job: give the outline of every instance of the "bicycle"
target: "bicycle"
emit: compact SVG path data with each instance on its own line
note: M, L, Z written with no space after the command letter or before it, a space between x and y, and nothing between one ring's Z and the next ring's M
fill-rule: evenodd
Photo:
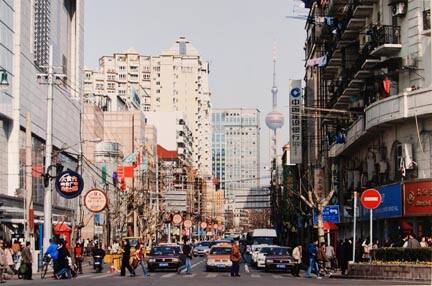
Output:
M48 269L51 264L51 257L49 255L45 255L43 258L43 262L41 274L41 279L44 279L47 273Z

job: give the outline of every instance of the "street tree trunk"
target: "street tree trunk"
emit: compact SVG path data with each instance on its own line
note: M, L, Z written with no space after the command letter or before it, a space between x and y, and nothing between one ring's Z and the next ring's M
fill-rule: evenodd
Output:
M323 225L323 210L324 206L320 203L317 208L317 221L318 233L318 237L319 243L325 242L325 237Z

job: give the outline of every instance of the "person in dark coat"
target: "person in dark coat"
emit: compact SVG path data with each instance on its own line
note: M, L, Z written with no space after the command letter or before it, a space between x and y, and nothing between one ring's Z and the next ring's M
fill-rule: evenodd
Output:
M68 279L72 278L71 268L70 267L69 260L71 256L63 240L60 240L58 244L58 258L56 267L55 271L57 279L58 278L64 278Z
M129 241L125 240L123 244L123 254L122 259L121 272L120 276L125 276L126 268L127 268L130 273L130 276L133 277L136 275L134 270L131 266L130 263L131 247Z
M342 247L342 252L341 256L342 260L341 265L341 269L342 275L346 275L346 272L348 268L348 264L351 259L352 261L352 243L350 240L346 239Z
M30 246L30 242L26 242L25 246L22 251L22 262L25 266L26 264L26 270L24 274L23 272L23 279L26 280L32 280L32 254Z

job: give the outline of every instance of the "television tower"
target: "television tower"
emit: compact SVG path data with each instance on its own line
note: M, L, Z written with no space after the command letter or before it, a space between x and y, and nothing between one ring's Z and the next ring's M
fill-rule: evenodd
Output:
M272 152L272 170L276 171L275 173L275 177L272 176L272 179L279 177L278 168L279 162L282 158L278 158L277 145L277 141L278 129L282 128L284 123L284 119L283 114L277 111L277 97L278 89L276 85L276 48L274 45L273 52L273 85L271 89L272 97L272 112L268 113L265 119L267 127L273 131L271 148Z

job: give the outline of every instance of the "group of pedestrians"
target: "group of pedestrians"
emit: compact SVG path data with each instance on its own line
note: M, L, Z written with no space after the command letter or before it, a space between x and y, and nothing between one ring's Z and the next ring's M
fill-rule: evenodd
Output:
M20 275L23 279L28 280L32 280L32 269L33 255L30 246L30 242L22 243L16 240L13 244L0 239L0 283L5 283L5 275Z

